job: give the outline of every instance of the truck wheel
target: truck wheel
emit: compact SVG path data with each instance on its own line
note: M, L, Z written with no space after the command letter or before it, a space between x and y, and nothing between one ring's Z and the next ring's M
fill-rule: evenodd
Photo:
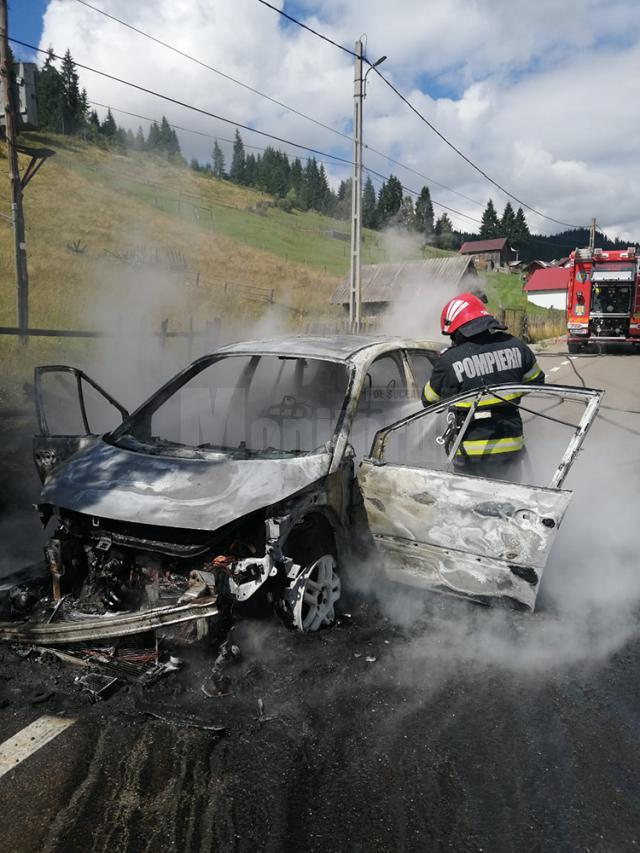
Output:
M582 351L583 345L579 343L573 342L568 342L567 346L569 354L577 354Z

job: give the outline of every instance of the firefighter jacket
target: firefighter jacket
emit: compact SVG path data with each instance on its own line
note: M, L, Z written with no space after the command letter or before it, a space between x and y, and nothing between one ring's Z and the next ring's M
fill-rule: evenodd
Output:
M543 384L546 379L532 352L523 342L507 333L486 331L467 339L442 353L423 391L422 400L425 407L454 395L490 384L529 383ZM487 395L480 402L457 453L471 462L479 461L484 457L521 451L524 446L522 421L517 407L511 404L520 399L521 393L500 393L503 400ZM462 421L473 401L466 401L451 408L460 413Z

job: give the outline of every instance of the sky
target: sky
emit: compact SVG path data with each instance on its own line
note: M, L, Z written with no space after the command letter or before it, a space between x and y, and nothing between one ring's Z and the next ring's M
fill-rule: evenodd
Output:
M502 186L550 218L574 225L587 224L594 215L604 232L631 241L640 240L640 159L636 151L640 132L640 6L638 0L416 0L322 0L273 0L273 4L349 49L363 36L367 58L388 57L379 70L454 144ZM353 147L347 140L108 19L75 0L11 0L9 11L10 35L45 49L51 44L59 55L69 48L76 61L233 120L230 125L80 69L80 80L92 101L110 105L119 124L134 129L149 122L124 115L119 109L158 119L165 114L171 123L230 140L236 122L351 160ZM352 131L353 57L293 24L255 0L87 0L92 4L347 136ZM364 113L365 165L385 175L396 174L409 191L429 185L433 199L460 211L450 215L455 227L473 232L490 196L500 212L508 198L459 157L373 73L369 75ZM184 156L209 160L213 139L178 130ZM525 210L532 231L554 234L565 227ZM327 159L326 167L333 184L347 176L348 167ZM268 142L249 131L241 131L246 145L264 146ZM34 53L14 47L18 57L34 60ZM306 152L282 145L290 154ZM231 144L222 142L228 158Z

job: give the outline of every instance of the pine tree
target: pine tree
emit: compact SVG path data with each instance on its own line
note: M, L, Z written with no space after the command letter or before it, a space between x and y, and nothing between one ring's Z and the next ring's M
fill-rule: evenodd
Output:
M160 140L160 133L158 124L154 120L149 128L146 145L147 151L156 152L159 150Z
M117 130L117 125L109 107L106 116L100 127L100 134L108 140L112 140L115 138Z
M486 239L491 239L500 237L500 223L495 208L491 199L490 198L482 215L482 222L480 230L480 237Z
M295 192L297 197L299 198L300 193L303 182L303 169L302 164L299 158L295 158L291 165L289 173L289 189L293 189Z
M245 184L245 152L243 143L238 129L236 129L234 138L232 162L229 173L229 177L232 182L239 184Z
M300 192L300 205L303 210L316 209L319 192L319 172L317 162L314 156L308 159L303 175L303 180Z
M383 183L378 196L378 203L377 210L380 226L383 227L390 223L393 218L398 214L403 200L403 189L401 183L397 177L391 175L387 181Z
M506 237L510 244L512 242L515 226L515 215L511 203L507 200L500 223L500 236Z
M428 238L434 233L434 211L430 196L430 192L428 186L423 186L416 202L415 207L416 230L421 234Z
M81 96L79 88L77 70L68 48L63 58L60 77L62 82L63 98L62 114L63 120L63 133L68 134L75 134L82 126Z
M377 229L378 225L378 221L377 202L375 190L370 176L367 176L364 186L362 196L362 223L365 228Z
M163 114L158 131L158 150L163 152L171 159L175 159L180 153L180 148L178 139L175 131L170 125L166 117Z
M146 143L143 131L141 126L139 124L135 139L135 143L134 146L136 150L143 151L146 147Z
M408 230L415 230L416 220L414 206L412 198L407 194L403 199L400 209L397 215L397 219L398 223Z
M321 162L318 172L318 185L316 209L322 212L328 212L332 209L334 202L334 196L329 185L324 166Z
M256 186L257 184L258 175L260 164L260 156L256 157L253 153L250 153L245 156L245 170L244 181L247 186Z
M213 176L220 178L225 178L225 161L223 152L218 143L217 139L215 139L212 155Z
M434 229L436 240L438 247L445 249L451 249L454 243L453 226L447 214L443 213L436 223Z
M77 132L85 130L89 113L89 106L88 93L85 87L81 91L76 118L77 124Z
M333 205L333 214L337 219L345 220L350 217L352 204L352 179L341 180ZM375 210L375 192L373 192L373 200ZM364 206L363 208L363 225L364 224Z
M511 244L513 248L522 249L529 241L530 233L522 207L519 207L515 215L514 221L513 232L511 238Z
M113 143L116 148L120 151L126 151L127 147L127 136L126 132L124 128L116 126L116 130L113 136Z
M55 65L54 53L53 48L49 47L42 69L37 73L37 104L40 129L59 133L63 132L64 88L62 78Z
M96 109L90 111L87 119L86 128L86 136L89 141L93 143L97 143L100 133L100 122Z

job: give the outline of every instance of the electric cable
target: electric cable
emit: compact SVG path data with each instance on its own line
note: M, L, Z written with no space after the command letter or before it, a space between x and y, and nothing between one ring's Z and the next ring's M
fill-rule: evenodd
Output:
M547 215L525 202L509 191L473 161L453 143L410 102L408 98L381 73L366 57L362 57L363 61L367 63L383 81L438 137L475 170L490 183L519 204L539 216L549 221L571 228L581 228L586 226L579 226L564 222ZM328 37L306 25L294 17L264 0L257 0L263 5L271 9L291 22L320 38L353 57L358 58L356 53Z
M353 137L315 118L292 107L214 67L141 29L105 11L94 6L86 0L75 0L80 4L127 28L193 62L221 76L261 97L353 143ZM365 148L395 165L482 208L482 203L422 173L410 166L369 145L364 144Z
M148 121L158 123L158 120L153 118L119 108L93 101L90 101L91 104L123 113L127 115ZM228 139L204 132L169 123L170 127L199 135L205 137L215 139L221 139L224 141L233 143L233 140ZM466 218L474 222L481 221L446 205L432 198L432 204L449 211L456 215ZM363 170L369 172L384 181L388 180L389 176L384 175L363 165ZM401 184L403 190L418 197L420 192ZM315 149L306 148L305 146L298 146L322 156L334 157L334 155L328 155ZM267 149L257 146L246 145L245 147L260 151L264 151ZM243 125L237 125L257 133L263 133L253 128L248 128ZM280 140L295 146L298 144L285 140ZM136 84L130 84L125 81L118 80L128 85L136 86ZM343 162L353 165L353 161L348 161L344 160ZM104 72L95 71L100 75ZM84 67L77 63L78 67ZM232 122L230 120L224 119L222 120ZM311 158L300 158L306 160ZM165 97L159 94L158 97ZM323 162L321 158L319 162Z
M327 36L317 31L280 9L274 6L265 0L258 0L258 2L274 11L291 22L304 29L321 39L339 49L352 57L357 58L357 54L350 49L344 46Z
M261 91L206 63L190 54L111 14L83 0L76 0L76 2L133 31L140 35L232 82L253 93L303 118L352 142L352 137L345 133Z
M353 165L353 161L279 136L222 116L143 86L78 62L73 61L77 67L145 93L198 113L270 139L338 161L348 165ZM9 41L45 55L51 55L54 59L61 61L62 57L15 38L11 37Z

